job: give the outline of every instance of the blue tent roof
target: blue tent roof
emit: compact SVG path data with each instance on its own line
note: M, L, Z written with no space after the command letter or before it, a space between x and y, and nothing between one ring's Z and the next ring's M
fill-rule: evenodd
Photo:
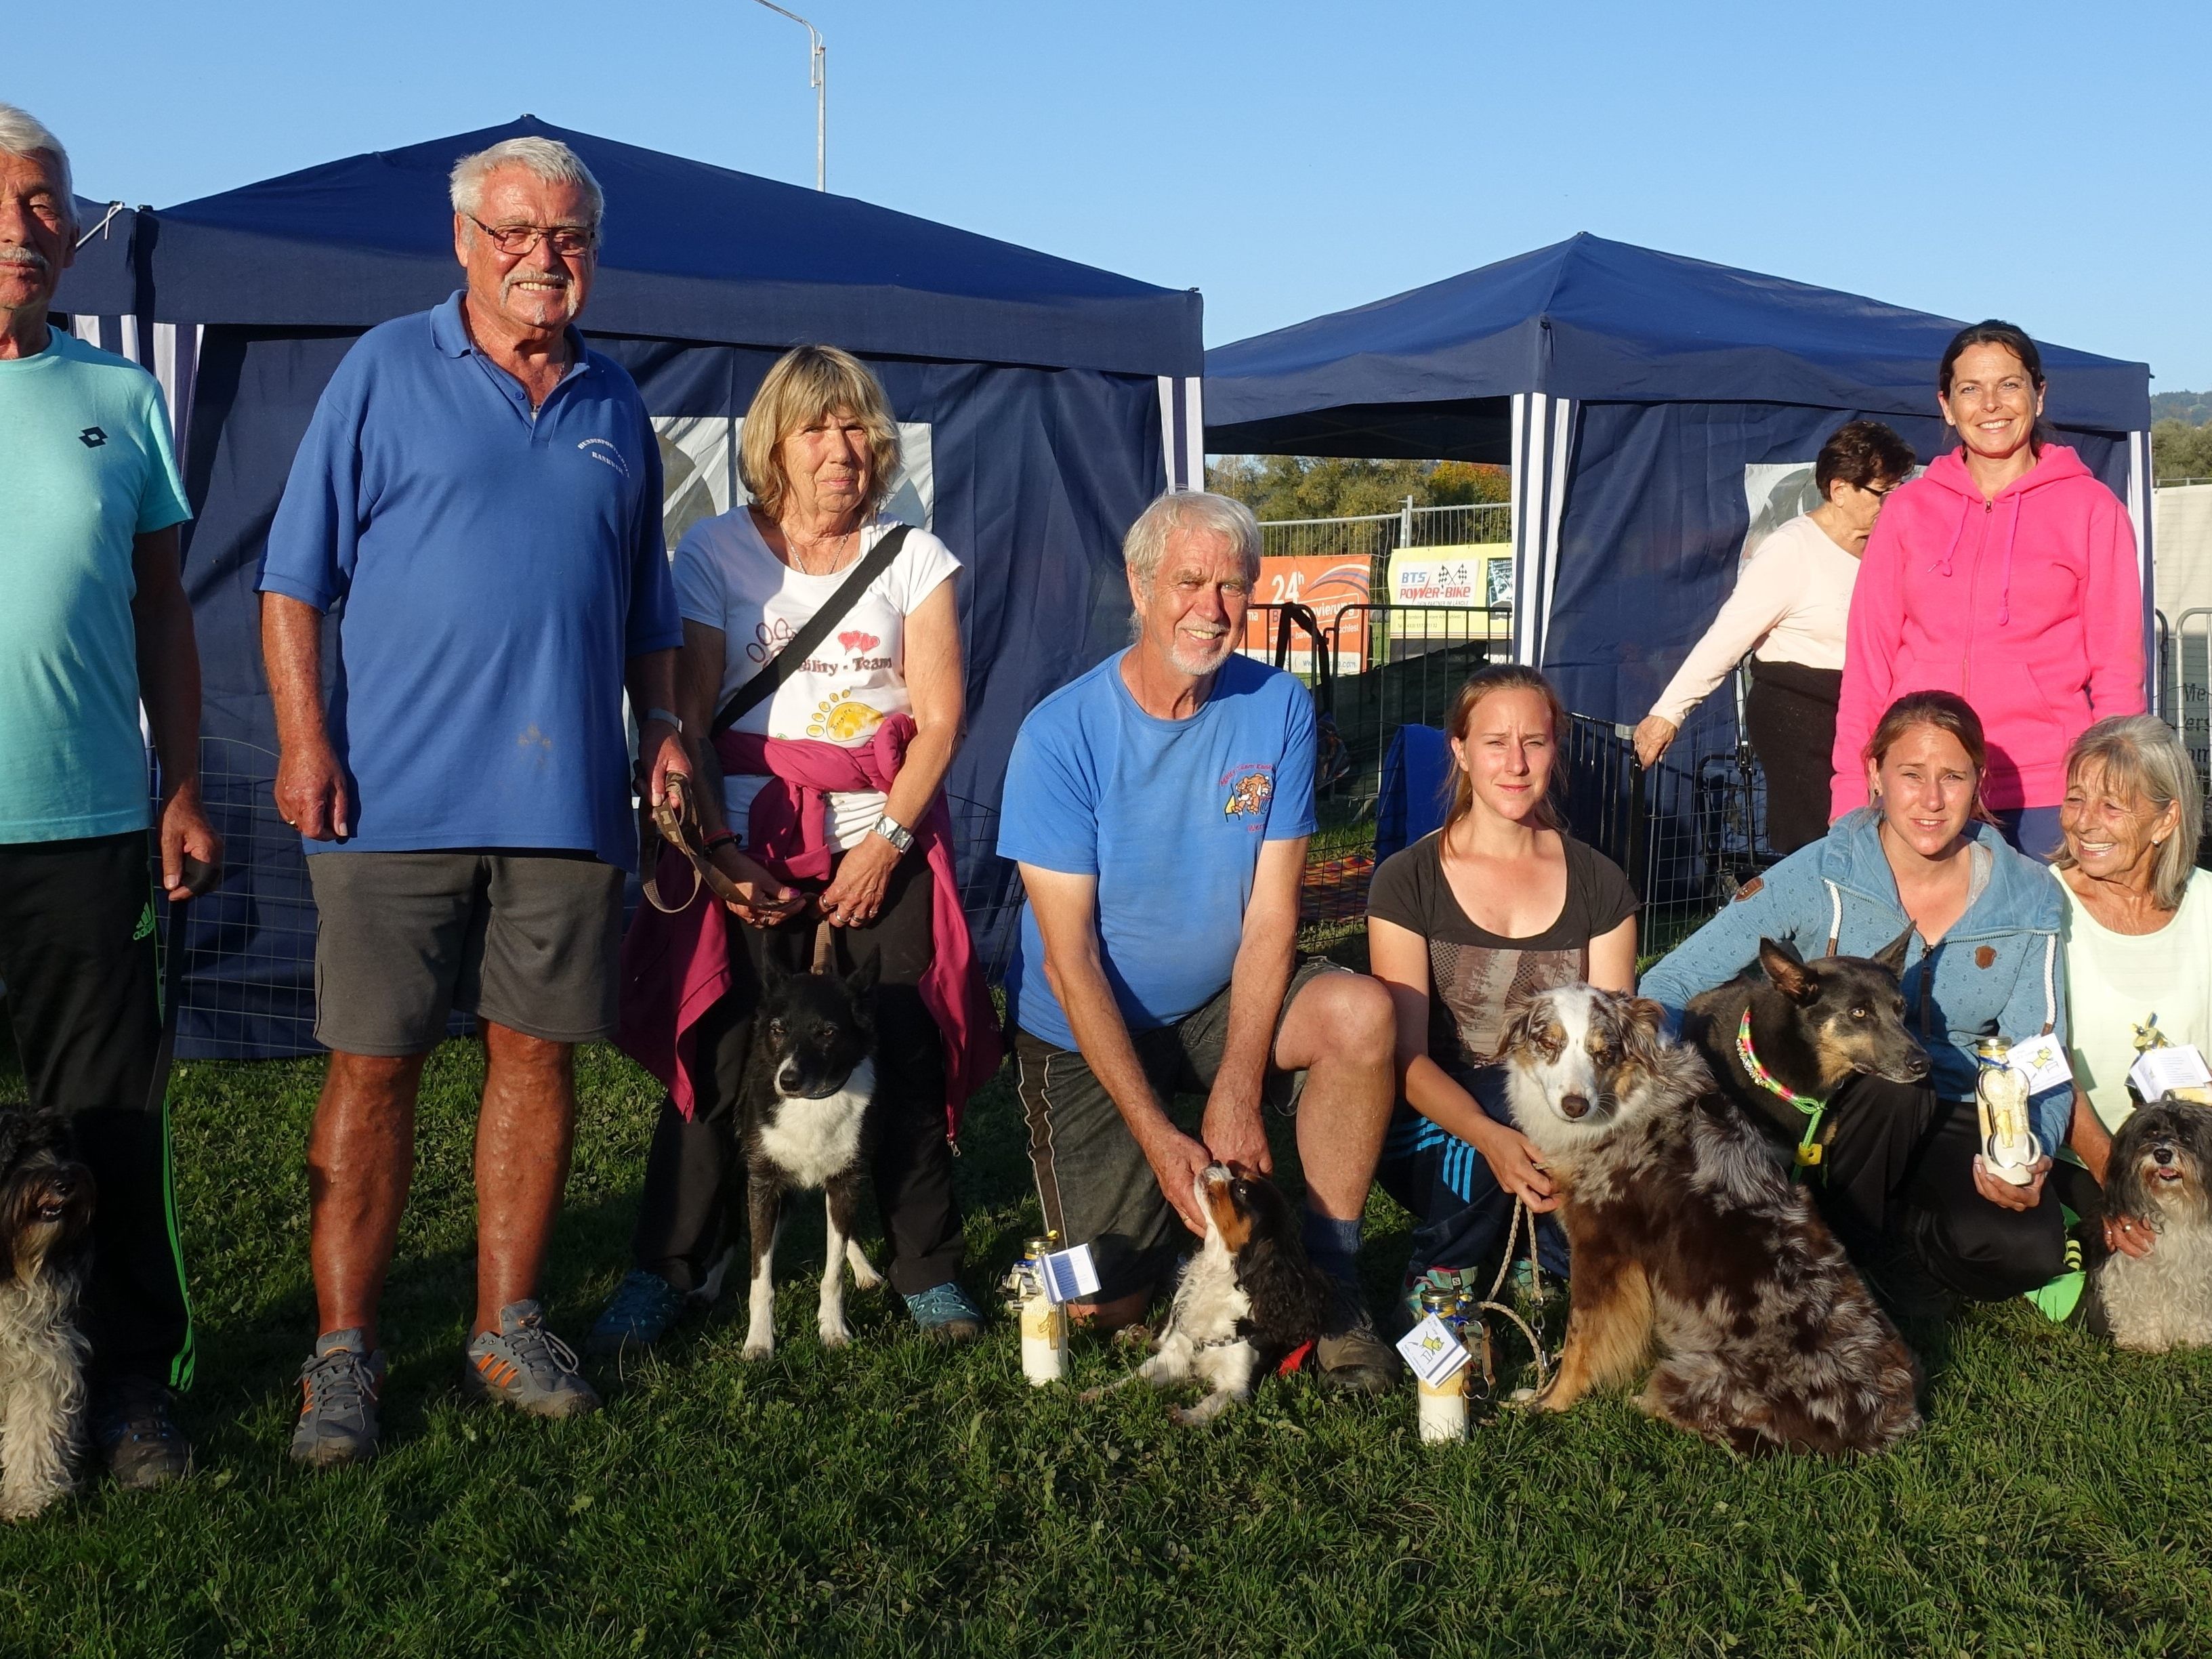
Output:
M73 315L120 317L132 312L133 287L131 258L131 238L137 216L129 209L81 197L76 198L76 234L82 240L71 266L64 272L55 298L54 309Z
M587 322L592 331L769 346L823 339L866 353L1155 374L1195 375L1201 365L1201 299L853 199L793 186L558 127L526 116L511 124L325 164L140 216L152 316L175 322L358 329L434 303L461 283L452 248L446 177L459 157L514 136L539 135L564 141L584 158L607 195L606 238Z
M1771 402L1891 415L1931 415L1936 365L1959 322L1842 293L1583 234L1398 295L1227 345L1207 353L1205 410L1211 451L1505 459L1503 398L1522 392L1628 402ZM2051 387L2048 413L2057 425L2124 433L2148 427L2148 367L2046 344L2042 347Z

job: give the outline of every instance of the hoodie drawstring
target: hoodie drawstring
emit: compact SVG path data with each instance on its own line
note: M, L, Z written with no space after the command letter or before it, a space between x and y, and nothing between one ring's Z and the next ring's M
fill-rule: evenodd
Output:
M1953 574L1954 556L1957 548L1963 538L1964 531L1971 515L1972 503L1969 501L1960 514L1952 538L1941 560L1930 567L1931 572L1949 577Z
M2010 511L2005 540L2002 580L1996 623L2000 628L2008 626L2009 618L2009 587L2013 569L2014 554L2024 492L2016 491L2010 496Z

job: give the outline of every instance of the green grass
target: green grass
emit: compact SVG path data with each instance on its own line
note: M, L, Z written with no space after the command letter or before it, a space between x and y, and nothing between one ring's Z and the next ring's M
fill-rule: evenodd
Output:
M1293 1379L1207 1431L1177 1430L1148 1391L1085 1407L1067 1391L1025 1389L1006 1326L957 1353L924 1346L884 1293L855 1298L856 1346L831 1356L815 1343L810 1311L821 1223L811 1203L787 1249L778 1357L746 1366L735 1324L710 1321L606 1383L605 1413L554 1426L462 1406L454 1388L471 1284L470 1131L481 1065L471 1044L441 1048L427 1074L420 1169L385 1317L392 1358L386 1457L368 1469L313 1477L285 1462L295 1375L311 1332L301 1146L321 1068L315 1062L186 1065L173 1085L182 1202L203 1344L200 1382L185 1407L200 1471L180 1488L136 1498L99 1490L0 1536L0 1652L9 1654L1905 1654L2179 1655L2212 1652L2211 1358L2130 1358L2007 1306L1924 1335L1930 1426L1893 1455L1860 1466L1733 1460L1607 1399L1554 1421L1486 1412L1469 1444L1438 1449L1415 1442L1412 1395L1343 1401ZM577 1338L622 1270L653 1091L625 1060L587 1054L576 1170L547 1285L554 1323ZM1037 1224L1012 1097L1001 1082L975 1103L961 1164L973 1285L988 1285ZM1379 1297L1401 1264L1405 1218L1377 1201L1364 1266ZM1079 1382L1115 1375L1126 1359L1100 1348L1078 1353Z

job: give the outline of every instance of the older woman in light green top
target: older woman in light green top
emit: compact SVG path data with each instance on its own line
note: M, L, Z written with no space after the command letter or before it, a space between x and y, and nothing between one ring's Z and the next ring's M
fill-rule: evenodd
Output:
M2172 1045L2192 1045L2212 1058L2212 874L2193 867L2204 817L2194 766L2175 732L2154 715L2111 717L2089 727L2068 753L2066 793L2060 811L2064 848L2052 861L2068 902L2064 933L2071 1060L2076 1087L2071 1144L2092 1175L2104 1183L2112 1135L2134 1107L2126 1077L2136 1057L2136 1031L2151 1024ZM2148 1253L2153 1236L2137 1218L2107 1215L2105 1231L2113 1247L2139 1256Z

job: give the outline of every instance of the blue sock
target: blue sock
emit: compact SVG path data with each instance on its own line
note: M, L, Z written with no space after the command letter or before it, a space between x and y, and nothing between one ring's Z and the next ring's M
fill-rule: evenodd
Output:
M1304 1212L1302 1232L1304 1246L1313 1264L1345 1285L1357 1288L1356 1258L1361 1243L1362 1226L1361 1219L1338 1220L1308 1207Z

